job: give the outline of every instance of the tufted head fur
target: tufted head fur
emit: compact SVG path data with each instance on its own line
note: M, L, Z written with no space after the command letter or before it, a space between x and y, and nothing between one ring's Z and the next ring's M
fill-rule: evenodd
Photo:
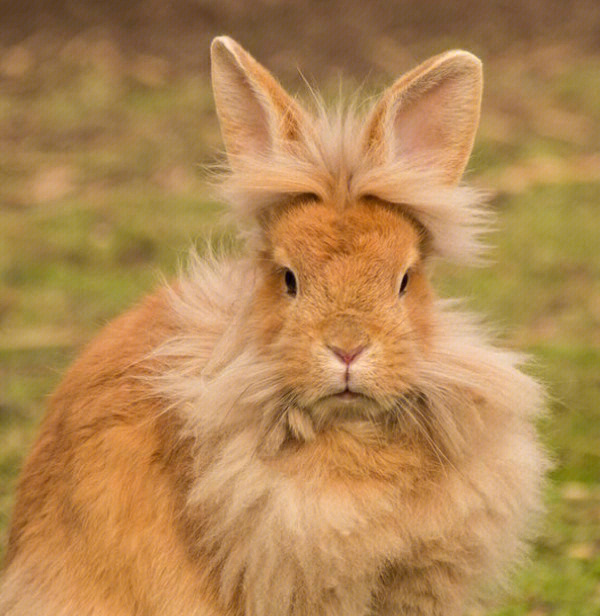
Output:
M244 223L267 220L296 198L306 195L340 212L367 199L378 199L413 217L429 235L432 250L439 255L466 262L476 260L480 247L477 239L485 229L488 215L480 206L482 195L477 191L458 184L469 157L479 119L482 84L481 62L465 51L451 51L431 59L393 84L365 118L352 107L331 113L318 103L315 115L309 114L239 45L227 37L218 37L212 44L214 94L231 168L223 184L223 193L232 206L239 222Z

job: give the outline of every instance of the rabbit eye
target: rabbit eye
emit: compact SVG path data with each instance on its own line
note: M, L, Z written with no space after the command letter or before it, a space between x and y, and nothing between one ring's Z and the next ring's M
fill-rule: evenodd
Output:
M292 271L288 267L284 271L284 278L286 286L287 293L292 296L296 296L297 292L297 282L296 277Z
M403 277L401 281L399 291L399 295L401 296L405 293L409 280L409 274L410 273L406 272Z

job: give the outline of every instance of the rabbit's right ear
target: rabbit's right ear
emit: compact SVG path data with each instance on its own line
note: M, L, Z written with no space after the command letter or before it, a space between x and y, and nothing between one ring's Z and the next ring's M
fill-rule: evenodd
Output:
M214 96L222 133L231 167L235 169L241 165L246 157L264 157L287 141L293 141L297 139L304 123L304 114L300 107L285 91L270 73L236 42L227 36L221 36L214 39L211 46L211 71Z

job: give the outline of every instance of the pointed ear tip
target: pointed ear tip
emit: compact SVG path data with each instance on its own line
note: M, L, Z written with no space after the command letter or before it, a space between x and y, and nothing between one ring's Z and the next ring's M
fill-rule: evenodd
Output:
M479 72L482 72L482 62L480 58L468 51L460 49L456 49L446 52L444 55L444 61L453 61L458 63L463 66L470 68Z
M212 56L223 51L226 51L230 53L234 53L235 49L239 46L232 38L226 35L222 35L216 37L212 39L210 47L211 55Z

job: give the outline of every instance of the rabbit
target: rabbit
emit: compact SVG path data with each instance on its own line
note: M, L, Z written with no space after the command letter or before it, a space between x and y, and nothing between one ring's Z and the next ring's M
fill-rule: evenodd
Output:
M501 583L524 554L541 513L548 456L537 437L535 423L545 407L543 387L520 370L524 357L499 347L476 318L463 313L456 302L437 298L429 280L433 262L443 258L462 265L480 262L489 218L481 192L460 184L479 121L482 87L481 61L466 51L450 51L432 58L398 79L365 113L353 104L329 113L318 100L311 111L288 95L272 75L233 39L222 35L211 42L212 85L229 167L220 187L244 245L238 254L195 256L179 280L166 284L111 324L84 350L53 395L38 438L20 475L0 593L1 616L459 616L482 596L482 589Z

